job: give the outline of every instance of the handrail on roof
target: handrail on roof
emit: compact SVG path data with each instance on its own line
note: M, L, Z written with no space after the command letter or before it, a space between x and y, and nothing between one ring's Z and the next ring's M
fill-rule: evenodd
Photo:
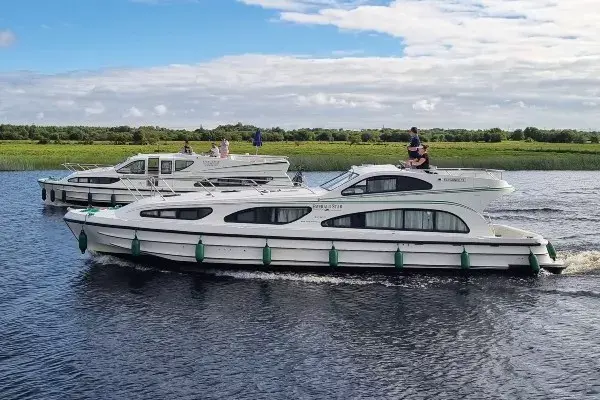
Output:
M85 171L97 168L103 168L112 167L112 165L103 164L81 163L64 163L60 165L72 172L83 171Z
M201 187L206 190L210 193L210 192L203 183L208 184L214 189L217 190L217 188L214 184L210 179L217 179L223 181L231 181L237 183L242 187L247 186L257 191L262 195L274 189L291 189L299 187L307 189L312 193L315 194L315 193L309 186L304 183L295 182L293 186L287 185L281 185L270 183L271 184L263 183L257 183L256 180L247 178L212 177L208 178L204 177L200 177L198 178L194 178ZM250 183L250 185L244 185L244 183Z

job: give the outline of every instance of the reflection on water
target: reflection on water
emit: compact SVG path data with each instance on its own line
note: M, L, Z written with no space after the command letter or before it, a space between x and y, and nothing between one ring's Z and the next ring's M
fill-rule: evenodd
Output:
M346 273L303 273L208 269L194 274L162 271L108 256L80 255L75 240L61 219L65 210L41 207L35 177L44 173L2 173L4 210L0 215L0 305L0 399L128 398L194 399L203 398L377 398L404 399L447 398L484 399L599 399L600 385L597 375L600 344L600 249L596 239L600 214L597 197L584 194L596 187L594 172L505 172L506 179L518 188L515 194L493 204L488 211L494 221L537 231L552 239L568 266L564 275L541 274L538 278L491 275L460 276L416 273L405 276ZM310 180L324 180L329 176L306 174ZM555 194L556 182L561 182L561 196Z

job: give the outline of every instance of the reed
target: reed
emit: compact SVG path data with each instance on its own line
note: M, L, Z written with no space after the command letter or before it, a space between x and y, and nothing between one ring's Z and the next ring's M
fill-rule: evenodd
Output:
M457 143L435 142L430 144L430 155L432 164L441 167L482 167L512 170L600 170L600 144L561 144L514 142L490 143ZM177 152L181 146L181 142L168 142L157 145L114 145L107 143L98 143L91 145L71 143L42 145L26 141L0 141L0 170L36 170L61 169L61 163L68 162L114 164L122 161L127 157L138 153L167 152ZM291 164L291 170L320 171L343 170L351 166L366 163L387 163L396 164L407 157L405 144L395 143L374 143L351 145L346 143L308 142L303 143L285 142L268 142L260 150L260 154L283 155L288 156ZM229 147L233 153L241 154L245 153L254 154L256 150L248 142L232 142ZM210 142L192 142L195 152L208 151Z

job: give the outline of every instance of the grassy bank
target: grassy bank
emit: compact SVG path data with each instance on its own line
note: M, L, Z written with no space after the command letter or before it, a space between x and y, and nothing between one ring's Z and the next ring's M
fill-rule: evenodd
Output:
M468 142L460 143L438 142L430 143L430 156L433 164L442 167L478 167L497 168L509 170L593 170L600 169L600 144L559 144L506 141L499 143L476 143ZM88 145L71 143L42 145L27 141L0 141L0 170L25 170L60 169L63 162L115 164L136 153L169 152L177 152L181 146L181 142L169 142L158 145L114 145L107 143L99 143ZM320 171L331 170L343 170L354 164L369 163L395 163L406 158L406 148L404 143L357 144L318 142L295 143L291 142L268 142L260 150L260 154L281 155L289 156L292 171L301 166L306 170ZM229 147L232 153L247 153L254 154L255 150L249 142L232 142ZM210 142L191 142L192 146L196 152L208 151Z

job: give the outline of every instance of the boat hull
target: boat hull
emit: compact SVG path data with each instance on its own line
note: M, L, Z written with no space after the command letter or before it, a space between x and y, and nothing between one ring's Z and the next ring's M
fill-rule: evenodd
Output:
M140 229L99 224L73 219L65 219L76 238L84 230L87 236L89 251L127 257L132 255L132 242L136 236L140 244L140 252L142 256L180 263L200 263L196 258L197 243L201 240L203 247L203 258L201 264L221 265L225 267L238 266L247 267L318 268L392 270L464 270L463 250L468 253L469 261L468 270L491 270L506 271L513 270L533 271L529 254L534 254L540 267L555 272L560 272L563 268L562 264L551 259L546 248L546 241L538 238L519 241L496 238L455 238L447 240L370 240L363 238L320 238L308 235L301 237L287 237L266 232L262 235L228 234L201 232L180 232L155 229ZM397 255L398 249L402 255L402 264L398 265ZM265 249L268 245L269 260L265 260ZM331 263L332 250L335 254L335 266Z

